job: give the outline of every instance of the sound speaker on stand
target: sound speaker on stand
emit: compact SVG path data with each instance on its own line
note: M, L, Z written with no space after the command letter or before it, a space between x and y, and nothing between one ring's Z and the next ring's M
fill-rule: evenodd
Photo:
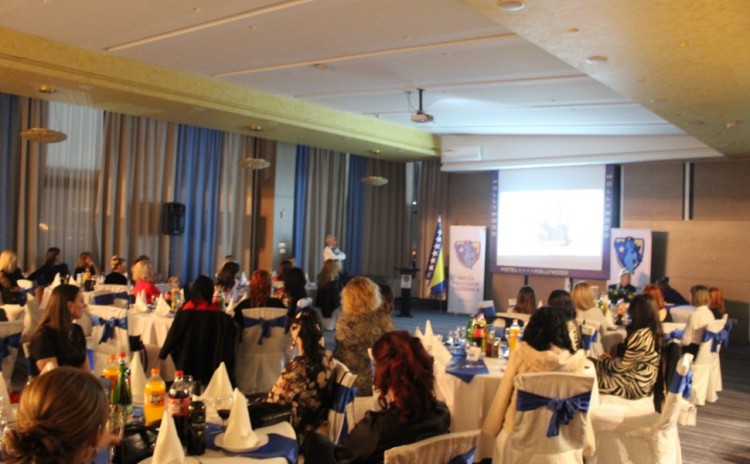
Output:
M179 235L184 232L185 222L185 205L181 203L171 202L163 204L162 213L162 233L169 235Z

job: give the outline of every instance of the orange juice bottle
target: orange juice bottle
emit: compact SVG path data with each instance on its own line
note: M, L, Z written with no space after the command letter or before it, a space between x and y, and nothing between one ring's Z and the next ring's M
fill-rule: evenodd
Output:
M508 330L509 335L508 336L509 351L514 351L519 337L520 331L520 327L517 320L514 319L512 324Z
M105 381L109 390L109 395L110 403L112 403L114 392L115 386L117 382L119 374L119 367L116 361L116 355L109 355L107 361L106 365L101 372L101 376Z
M160 370L154 367L151 371L152 376L148 380L145 385L144 398L144 415L146 426L161 420L164 411L166 394L166 383L160 376Z

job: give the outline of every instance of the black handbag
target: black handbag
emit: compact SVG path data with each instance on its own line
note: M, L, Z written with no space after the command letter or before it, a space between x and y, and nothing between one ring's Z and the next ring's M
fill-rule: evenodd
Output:
M131 424L126 426L122 442L116 447L113 459L113 464L136 464L152 456L153 454L158 434L158 429L160 422L147 426L143 424Z

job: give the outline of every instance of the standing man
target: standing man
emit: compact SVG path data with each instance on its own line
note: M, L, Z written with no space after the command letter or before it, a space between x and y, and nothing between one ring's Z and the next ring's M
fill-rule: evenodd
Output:
M337 241L335 236L331 234L328 234L325 239L326 246L323 251L323 261L330 260L328 259L342 261L346 259L346 254L337 247Z

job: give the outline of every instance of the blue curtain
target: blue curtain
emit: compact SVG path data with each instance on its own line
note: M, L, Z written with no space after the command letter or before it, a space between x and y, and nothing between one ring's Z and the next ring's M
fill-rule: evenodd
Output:
M345 233L344 242L348 251L347 255L346 266L347 272L351 275L358 275L362 273L362 250L361 243L363 223L363 209L365 193L364 185L360 181L361 178L366 176L367 164L367 158L355 155L350 155L349 162L349 171L347 191L346 222L347 225Z
M17 220L17 210L19 162L20 151L19 150L21 121L20 100L18 96L0 93L0 185L4 193L0 198L0 218L2 218L2 227L0 227L0 250L9 249L15 249L16 245L15 235Z
M302 262L302 251L304 247L304 229L306 210L305 210L307 190L307 181L308 163L309 147L298 145L296 155L295 190L294 205L294 220L293 241L292 256L297 257L297 267L305 266Z
M216 270L215 247L218 214L220 177L221 173L223 133L219 131L180 125L178 133L175 191L175 201L184 203L186 207L184 235L172 237L171 246L171 260L170 273L179 275L183 283L190 282L202 273L212 278Z

